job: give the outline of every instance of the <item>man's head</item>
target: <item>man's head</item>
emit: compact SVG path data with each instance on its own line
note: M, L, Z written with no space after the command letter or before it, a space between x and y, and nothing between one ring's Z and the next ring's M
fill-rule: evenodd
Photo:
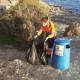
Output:
M49 24L49 20L48 16L44 16L46 17L42 17L41 22L42 20L43 26L45 26Z
M42 17L41 20L43 22L47 22L48 21L48 17L46 16L44 17Z

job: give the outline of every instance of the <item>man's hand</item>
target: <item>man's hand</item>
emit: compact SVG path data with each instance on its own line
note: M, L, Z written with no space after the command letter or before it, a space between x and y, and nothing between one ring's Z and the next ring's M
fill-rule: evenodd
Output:
M45 42L48 40L48 37L46 37Z
M38 36L36 35L34 36L35 40Z

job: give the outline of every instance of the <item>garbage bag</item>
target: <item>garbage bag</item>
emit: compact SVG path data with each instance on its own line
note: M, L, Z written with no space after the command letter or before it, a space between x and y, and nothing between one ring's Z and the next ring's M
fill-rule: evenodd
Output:
M39 64L40 62L39 61L39 57L37 53L36 48L34 42L33 42L31 47L28 49L27 54L27 61L32 64Z
M41 56L42 63L46 65L48 64L47 57L45 52L43 52Z
M43 52L40 50L36 50L40 48L37 48L34 42L34 40L30 48L28 49L27 54L27 61L32 64L45 64L43 65L47 64L46 52L44 50Z

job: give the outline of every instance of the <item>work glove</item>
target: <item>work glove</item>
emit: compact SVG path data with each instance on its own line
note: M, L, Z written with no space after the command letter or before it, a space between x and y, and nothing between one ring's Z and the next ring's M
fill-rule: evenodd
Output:
M37 35L35 35L34 38L35 39L39 36Z
M46 37L45 42L48 40L48 37Z

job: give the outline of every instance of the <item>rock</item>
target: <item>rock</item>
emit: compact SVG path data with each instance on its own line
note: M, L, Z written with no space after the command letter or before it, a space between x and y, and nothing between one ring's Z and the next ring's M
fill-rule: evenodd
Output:
M80 36L80 23L76 22L74 22L70 24L68 28L67 27L64 33L64 36L75 37L76 36Z
M21 80L36 80L34 78L32 79L32 77L30 75L29 71L31 67L32 66L27 64L29 63L26 63L20 60L17 59L13 61L8 61L10 62L6 63L6 67L4 67L0 68L0 80L3 80L1 79L6 80L19 80L17 79Z
M60 71L58 71L47 65L32 65L28 63L18 59L14 59L16 60L6 62L4 65L3 63L1 68L0 66L0 80L47 80L51 79L52 80L54 77L56 80L56 76L57 78L59 74L62 74L58 72Z

